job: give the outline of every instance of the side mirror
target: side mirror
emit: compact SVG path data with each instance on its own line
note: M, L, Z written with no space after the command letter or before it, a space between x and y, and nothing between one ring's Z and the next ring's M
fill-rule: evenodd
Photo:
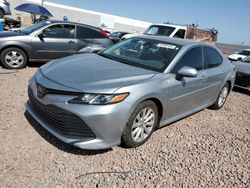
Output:
M177 73L179 75L185 77L196 77L198 75L198 71L194 68L186 66L182 67Z
M240 61L244 58L240 57L236 60Z
M43 33L39 33L41 34L38 34L38 37L41 39L45 38L47 36Z

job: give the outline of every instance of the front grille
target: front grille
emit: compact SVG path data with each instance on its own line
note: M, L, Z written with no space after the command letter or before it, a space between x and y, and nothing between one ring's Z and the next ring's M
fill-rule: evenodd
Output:
M38 101L33 95L31 88L28 89L29 100L29 104L33 110L36 115L41 119L51 128L57 132L59 132L67 137L73 138L84 139L94 139L95 137L94 133L90 130L88 126L77 116L76 115L57 107L53 105L45 105Z
M239 72L238 72L236 76L235 86L236 85L237 85L245 87L250 87L250 75L248 74L243 73Z

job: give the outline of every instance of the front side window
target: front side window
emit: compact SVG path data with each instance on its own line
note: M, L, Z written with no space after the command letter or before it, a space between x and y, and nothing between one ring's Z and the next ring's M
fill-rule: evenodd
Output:
M166 36L170 36L175 29L175 28L167 26L153 26L155 25L151 26L144 32L144 34L153 35L159 35Z
M222 58L221 56L216 49L209 47L203 47L204 57L205 68L211 68L219 66L222 62Z
M43 30L43 34L45 34L46 38L74 38L75 36L75 26L73 25L63 24L59 24L57 25L53 25Z
M250 63L250 56L249 56L242 61L245 63Z
M156 40L135 37L119 43L104 51L98 54L105 57L122 63L131 65L132 66L139 67L160 72L164 72L164 71L179 51L181 47L180 45Z
M175 73L177 73L182 67L186 66L191 67L196 69L197 71L202 70L202 52L201 47L196 47L187 51L177 63L174 67L172 71L170 72Z

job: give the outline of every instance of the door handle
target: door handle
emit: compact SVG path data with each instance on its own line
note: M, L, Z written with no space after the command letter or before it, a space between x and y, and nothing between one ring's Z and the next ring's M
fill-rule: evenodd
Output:
M73 41L69 41L68 44L75 44L75 42Z

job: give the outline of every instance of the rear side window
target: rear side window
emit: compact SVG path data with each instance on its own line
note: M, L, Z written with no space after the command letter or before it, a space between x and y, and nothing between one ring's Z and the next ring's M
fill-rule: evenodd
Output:
M174 36L174 38L184 38L185 36L185 30L181 29L179 29Z
M93 29L91 29L87 27L78 26L77 29L77 38L82 39L95 39L100 38L104 38L106 37L99 32Z
M218 52L218 51L213 48L209 47L203 47L204 57L205 68L211 68L219 66L222 62L222 58L221 56Z
M199 71L200 70L202 70L202 52L201 47L195 47L186 52L183 57L179 60L171 72L173 73L177 73L182 67L186 66L194 68Z

